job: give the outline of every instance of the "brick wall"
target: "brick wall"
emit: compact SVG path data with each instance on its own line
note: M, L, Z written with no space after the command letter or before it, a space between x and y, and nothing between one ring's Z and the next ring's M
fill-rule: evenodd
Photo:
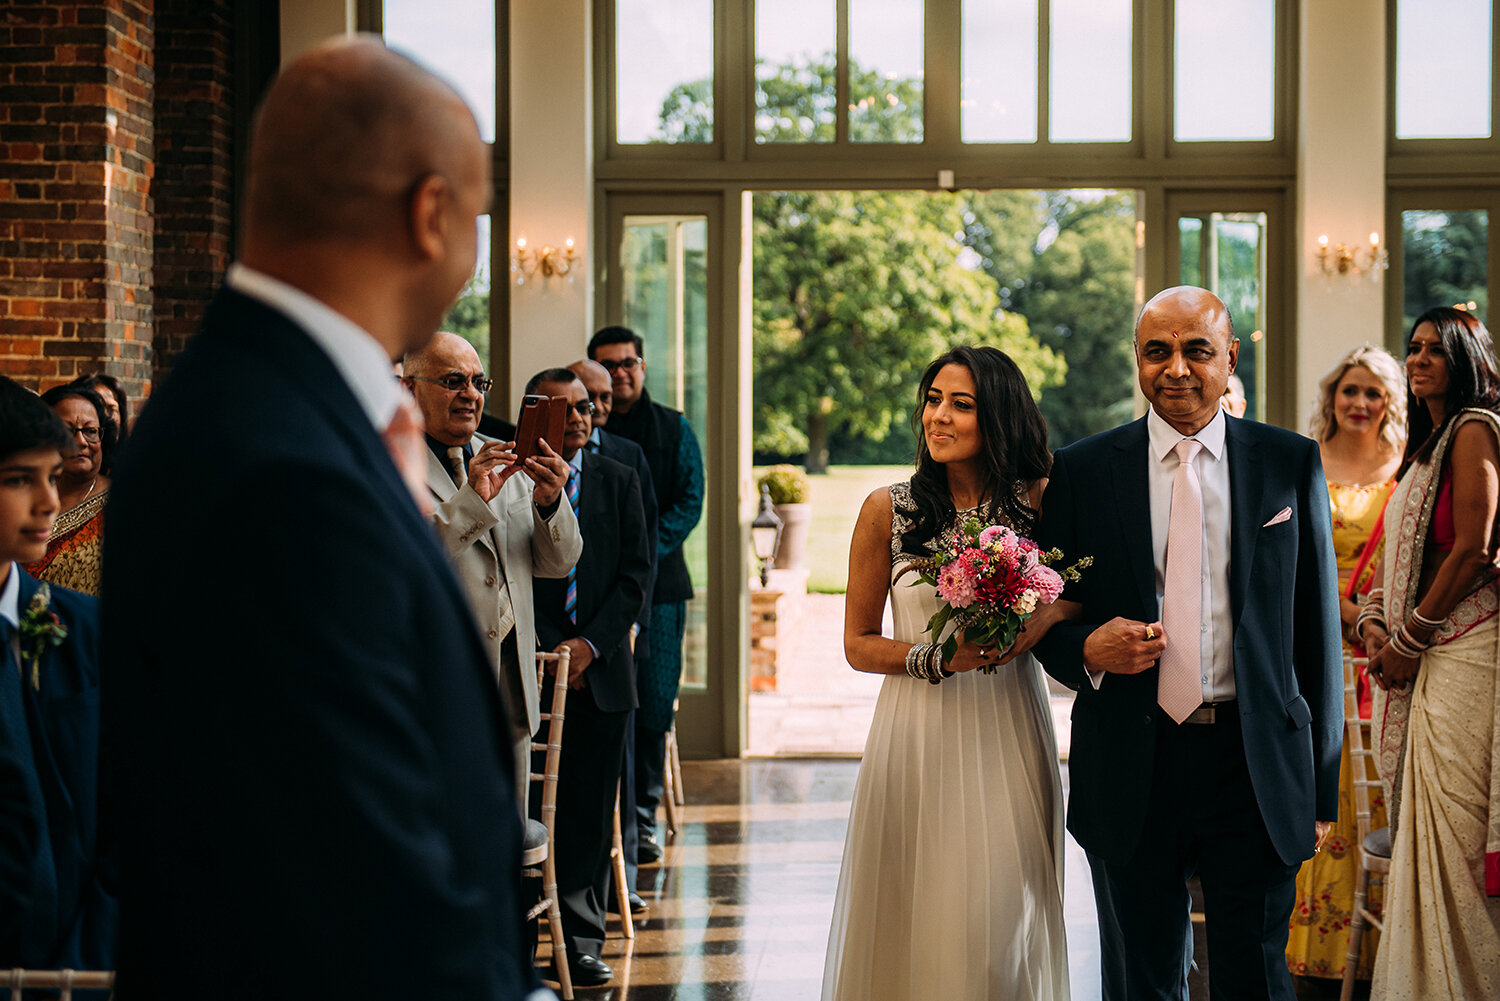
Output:
M157 0L157 73L155 106L157 146L155 193L155 347L157 376L162 376L198 326L205 306L228 266L232 239L234 93L233 40L235 14L230 0Z
M13 1L0 10L0 320L0 370L39 390L103 368L124 379L136 394L149 382L152 305L150 190L153 168L151 96L153 45L150 5L111 0L87 4Z
M0 370L39 391L97 370L122 378L133 398L143 395L181 349L228 264L231 240L234 5L231 0L7 0L0 4Z

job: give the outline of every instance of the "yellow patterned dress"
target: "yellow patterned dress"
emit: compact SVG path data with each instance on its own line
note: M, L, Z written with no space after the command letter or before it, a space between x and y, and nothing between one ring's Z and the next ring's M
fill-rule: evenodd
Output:
M34 579L96 596L100 593L104 513L109 493L109 488L94 494L58 517L43 557L34 563L25 565L26 570Z
M1286 956L1290 972L1299 975L1335 978L1343 977L1356 887L1357 832L1350 760L1346 741L1343 752L1340 775L1339 817L1323 850L1304 863L1297 878L1297 900L1292 912ZM1360 563L1366 546L1381 542L1371 537L1395 483L1391 481L1369 486L1328 483L1341 596L1348 593L1349 577ZM1380 935L1371 928L1366 932L1357 977L1369 980ZM1384 799L1377 788L1371 790L1371 830L1386 826ZM1372 887L1371 904L1380 904L1380 890ZM1376 560L1371 559L1366 574L1373 572ZM1369 778L1377 778L1372 767Z

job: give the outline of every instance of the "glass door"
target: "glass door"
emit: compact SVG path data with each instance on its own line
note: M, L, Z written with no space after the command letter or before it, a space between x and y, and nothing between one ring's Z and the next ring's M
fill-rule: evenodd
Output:
M647 390L654 401L684 413L701 446L707 435L707 217L703 215L626 215L623 220L619 278L622 294L619 322L643 337ZM705 688L707 677L707 645L708 535L706 522L700 520L683 545L694 586L695 596L688 604L683 656L682 685L691 692Z
M717 196L616 194L609 197L609 253L602 265L599 325L621 323L643 338L647 390L654 401L682 412L698 440L705 466L705 498L702 516L683 544L695 592L687 607L677 729L684 755L698 757L738 755L741 744L746 585L741 540L738 401L739 333L734 311L726 312L725 275L736 274L738 240L724 249L723 200Z
M1245 418L1288 426L1295 420L1294 349L1290 335L1292 310L1287 298L1291 284L1276 263L1285 257L1275 251L1286 232L1282 227L1282 199L1278 194L1177 192L1168 194L1167 276L1170 282L1200 286L1217 294L1229 308L1240 343L1237 371L1246 398Z

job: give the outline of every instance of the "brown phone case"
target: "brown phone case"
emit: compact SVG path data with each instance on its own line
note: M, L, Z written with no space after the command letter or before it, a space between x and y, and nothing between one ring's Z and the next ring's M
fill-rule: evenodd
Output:
M555 452L561 452L566 421L567 401L565 397L549 397L537 395L528 395L523 398L517 425L515 454L518 462L539 454L538 439L544 438Z

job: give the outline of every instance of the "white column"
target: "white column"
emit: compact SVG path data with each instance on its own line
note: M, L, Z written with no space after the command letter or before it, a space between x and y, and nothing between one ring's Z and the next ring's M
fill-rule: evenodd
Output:
M280 0L281 62L285 63L304 51L329 38L354 35L357 31L356 0Z
M1298 269L1297 350L1297 430L1305 431L1316 400L1318 381L1343 353L1360 343L1382 344L1385 284L1363 276L1323 276L1316 258L1319 236L1326 235L1330 242L1367 246L1371 232L1378 233L1383 246L1390 241L1385 231L1386 7L1384 0L1321 0L1299 4L1301 50L1298 155L1299 181L1296 218Z
M583 356L593 320L592 255L593 178L591 29L592 17L590 0L557 0L547 3L510 3L510 252L522 237L530 248L559 247L572 238L579 263L568 277L529 276L523 286L512 286L510 302L511 344L510 350L511 398L518 401L528 376L547 367L565 365ZM508 271L497 266L495 280L510 279Z

